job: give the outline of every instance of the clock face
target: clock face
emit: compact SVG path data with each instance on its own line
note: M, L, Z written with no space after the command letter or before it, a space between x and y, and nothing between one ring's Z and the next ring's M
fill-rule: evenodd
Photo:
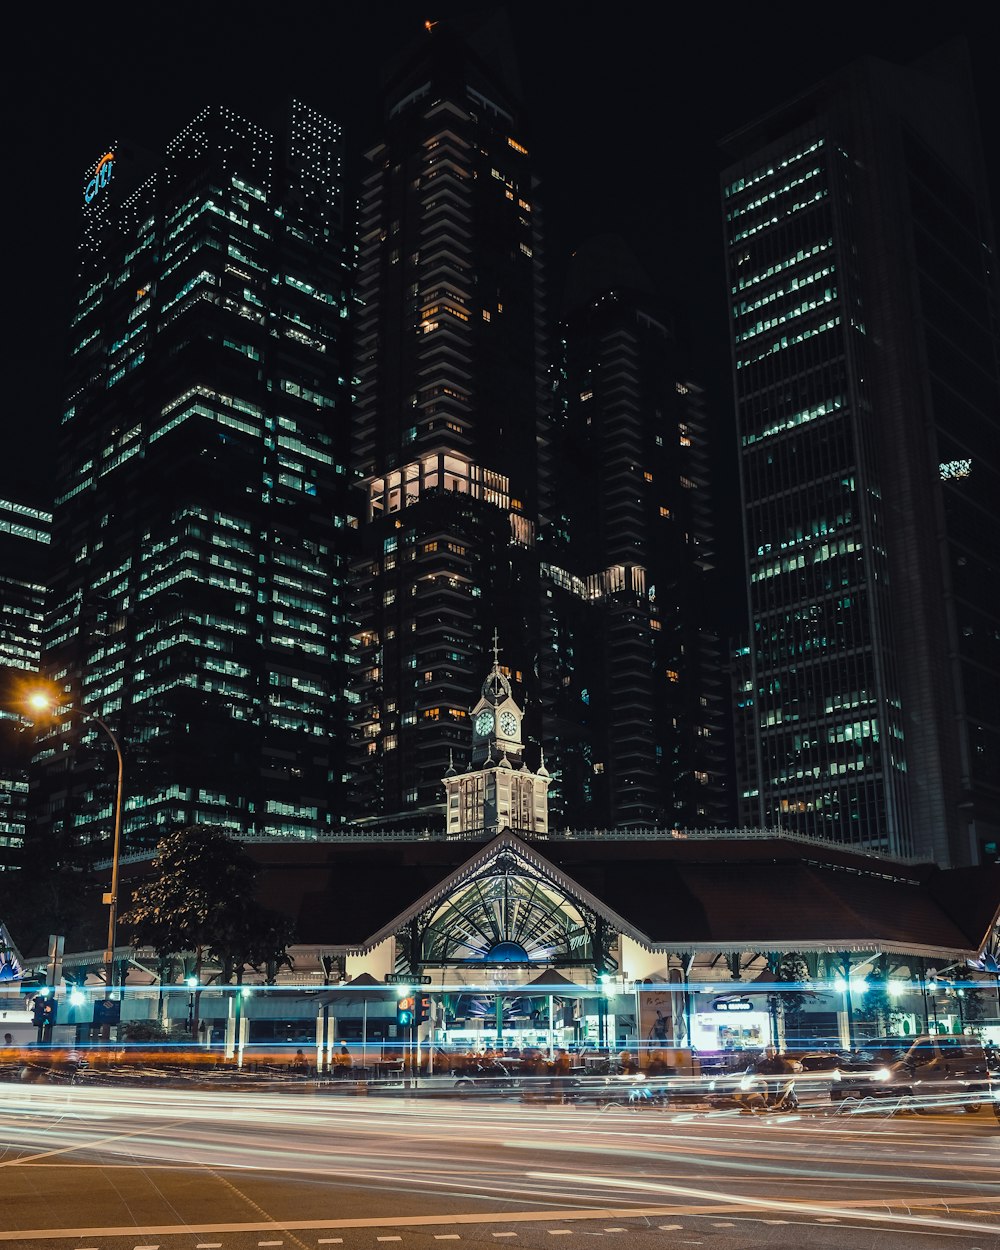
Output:
M514 714L510 711L506 711L501 714L499 721L500 732L506 737L512 739L516 737L518 728L518 723Z
M483 710L477 715L474 726L476 731L480 736L487 736L492 729L494 722L493 714L488 710Z

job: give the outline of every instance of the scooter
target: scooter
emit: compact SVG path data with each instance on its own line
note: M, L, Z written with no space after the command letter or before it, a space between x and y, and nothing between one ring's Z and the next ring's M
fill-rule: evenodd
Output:
M772 1090L766 1077L754 1072L748 1072L741 1078L739 1092L735 1095L742 1114L764 1114L772 1112L793 1112L798 1108L799 1102L795 1092L795 1083L794 1078L787 1079L784 1083L772 1082L778 1087Z

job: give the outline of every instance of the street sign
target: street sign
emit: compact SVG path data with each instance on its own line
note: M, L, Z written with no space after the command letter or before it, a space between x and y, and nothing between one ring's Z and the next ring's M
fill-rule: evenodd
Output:
M718 1011L735 1012L747 1012L753 1010L753 1005L749 999L737 999L735 1000L716 1000L713 1004L714 1010Z
M432 978L429 976L411 976L399 974L387 974L384 978L384 984L401 984L405 985L422 984L431 984Z

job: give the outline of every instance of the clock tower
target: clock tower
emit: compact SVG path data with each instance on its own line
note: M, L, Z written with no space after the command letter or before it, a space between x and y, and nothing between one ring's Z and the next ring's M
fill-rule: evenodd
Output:
M547 806L549 775L542 762L537 773L530 772L525 762L522 729L523 712L513 698L509 680L499 667L497 637L494 630L492 667L483 684L480 699L472 710L472 750L469 770L460 774L451 766L444 778L447 805L446 828L448 836L477 835L489 836L507 827L526 836L548 834Z

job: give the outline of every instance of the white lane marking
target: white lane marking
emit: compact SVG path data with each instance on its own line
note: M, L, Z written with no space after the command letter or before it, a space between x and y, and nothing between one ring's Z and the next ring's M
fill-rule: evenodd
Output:
M732 1228L736 1226L733 1222L713 1222L713 1227L722 1228Z
M568 1229L547 1229L549 1235L569 1235L572 1230Z
M667 1225L662 1225L658 1226L659 1230L664 1231L669 1231L682 1230L684 1226L677 1224L669 1224Z
M134 1247L134 1250L159 1250L158 1243L153 1245L138 1245Z
M377 1236L377 1242L397 1242L402 1241L402 1237L397 1235L388 1235L384 1236Z
M321 1245L328 1244L343 1244L343 1238L319 1238L317 1244Z
M195 1250L221 1250L222 1243L198 1243Z
M258 1247L269 1247L282 1246L284 1241L276 1241L273 1240L269 1241L258 1241ZM141 1250L137 1246L136 1250ZM156 1248L152 1248L152 1250L156 1250Z
M624 1232L627 1230L623 1227L607 1227L602 1230L607 1233L613 1233Z
M311 1219L284 1221L281 1227L287 1232L386 1227L422 1228L442 1225L479 1226L498 1223L538 1223L546 1218L573 1221L597 1221L603 1218L669 1217L676 1214L676 1203L669 1206L662 1204L634 1207L597 1206L556 1211L541 1209L504 1212L501 1216L476 1212L427 1215L377 1216L331 1219ZM11 1242L19 1242L17 1250L26 1250L29 1242L91 1238L122 1237L136 1234L173 1236L178 1235L233 1233L245 1234L275 1230L274 1220L219 1223L161 1225L125 1228L118 1226L109 1227L24 1229L0 1232L0 1247ZM884 1198L856 1203L858 1216L865 1217L869 1206L884 1205ZM946 1199L955 1204L982 1201L979 1197L962 1195ZM910 1207L942 1202L941 1197L910 1200ZM714 1210L718 1211L719 1199L714 1196ZM787 1219L761 1222L789 1223ZM742 1207L749 1205L742 1199L736 1204Z

